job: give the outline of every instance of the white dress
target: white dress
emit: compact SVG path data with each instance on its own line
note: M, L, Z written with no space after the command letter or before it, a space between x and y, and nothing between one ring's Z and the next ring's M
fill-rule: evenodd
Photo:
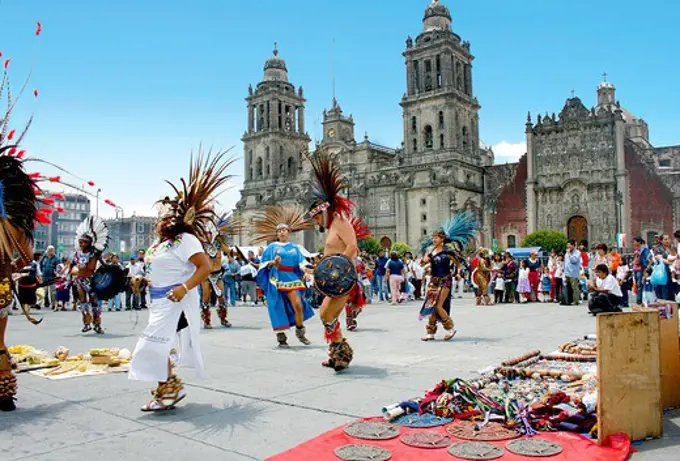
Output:
M178 342L178 366L194 367L199 378L204 378L204 365L199 342L199 333L201 324L198 292L195 287L178 303L171 301L164 296L153 300L149 307L149 321L136 346L129 374L129 379L145 381L167 381L167 364L170 352L176 342ZM189 259L196 254L204 252L202 244L194 235L184 233L180 235L173 241L156 242L146 253L147 274L152 290L176 286L188 280L197 269ZM182 311L187 321L189 327L176 332Z

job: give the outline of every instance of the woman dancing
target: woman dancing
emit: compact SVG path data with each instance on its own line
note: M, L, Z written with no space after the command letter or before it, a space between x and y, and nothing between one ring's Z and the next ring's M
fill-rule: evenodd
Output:
M473 238L478 226L477 220L472 212L463 212L455 216L434 233L431 238L422 243L425 251L432 244L432 250L424 256L421 262L423 266L429 265L430 279L423 305L420 312L420 319L428 318L426 329L427 334L421 339L425 341L434 341L437 330L437 323L441 323L445 330L445 340L450 341L455 335L454 323L450 315L451 291L454 265L459 267L464 263L464 259L460 252L469 240Z
M253 244L271 242L262 254L256 280L259 287L263 290L272 327L276 334L279 347L290 348L285 331L294 326L296 330L296 336L303 345L312 344L306 337L305 321L313 316L314 312L304 295L306 288L304 280L304 268L306 261L298 246L289 240L292 233L311 228L311 223L304 218L304 212L293 206L270 206L265 208L265 212L254 219L255 237Z
M158 381L158 387L152 391L153 398L142 407L142 411L159 411L173 409L185 396L181 379L174 375L169 353L176 339L179 343L177 365L193 366L201 379L204 375L204 367L199 340L201 313L197 288L212 273L210 261L204 250L202 242L209 241L209 230L217 218L212 203L220 188L231 177L224 174L231 161L224 161L224 152L213 157L199 153L197 160L192 160L188 182L183 179L181 188L173 186L177 197L172 199L167 197L160 202L162 210L156 229L159 239L146 253L147 275L149 279L152 303L149 309L149 322L136 346L129 374L129 380Z

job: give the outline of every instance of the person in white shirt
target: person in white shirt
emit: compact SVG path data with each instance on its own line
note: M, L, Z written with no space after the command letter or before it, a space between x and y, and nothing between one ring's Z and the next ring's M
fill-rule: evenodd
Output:
M588 285L588 290L594 293L589 303L589 310L594 315L601 313L621 312L620 306L622 299L622 294L621 289L617 280L610 272L606 264L600 264L594 267L595 277L595 285L591 284Z
M414 295L416 300L421 300L422 296L423 281L424 271L423 267L421 265L421 260L420 258L414 262L413 267L413 273L414 277L413 282L415 289Z

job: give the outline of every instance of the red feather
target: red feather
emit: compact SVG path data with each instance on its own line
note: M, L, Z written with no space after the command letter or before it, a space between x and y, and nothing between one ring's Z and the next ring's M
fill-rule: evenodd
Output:
M65 198L64 194L60 193L52 193L51 196L53 198L61 200L64 200Z
M10 130L7 136L7 138L8 140L12 140L15 134L15 129L11 129L13 130Z
M87 183L88 185L93 187L94 185L95 187L95 182L93 181L88 181Z
M32 179L36 179L40 178L41 174L42 173L35 172L37 173L31 173L27 176Z
M61 178L60 176L53 176L55 177L50 177L49 180L51 182L60 182Z
M4 68L7 69L9 65L11 59L6 59L4 62Z
M115 208L117 205L113 202L108 203L113 207Z
M362 217L353 217L351 220L352 228L353 226L356 236L357 240L368 240L372 236L372 232L369 230L368 226L365 222Z
M8 154L11 156L16 154L17 150L17 148L15 147L13 147L9 149Z
M47 205L53 205L55 202L55 200L51 198L43 198L42 197L41 202Z
M17 158L21 159L22 158L25 156L25 150L22 150L17 153Z
M57 209L56 209L58 213L63 213L65 211L63 207L57 207Z
M38 93L39 95L37 88L36 90L35 88L33 93L35 97L38 97Z
M39 213L35 216L37 217L37 221L41 224L47 225L52 223L51 219L47 216L43 214Z
M0 52L0 57L2 57L2 55L3 55L1 51Z
M40 213L47 215L53 214L54 210L51 208L47 207L43 207L38 210L39 214Z
M42 26L40 22L38 21L37 20L36 27L36 33L35 31L36 36L39 36L42 31Z

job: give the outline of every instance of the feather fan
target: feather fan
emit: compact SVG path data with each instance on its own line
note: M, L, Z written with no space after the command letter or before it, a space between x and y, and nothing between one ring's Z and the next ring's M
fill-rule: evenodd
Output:
M215 224L219 219L214 208L214 201L221 193L220 189L234 176L226 174L226 169L234 162L235 158L226 158L227 151L220 151L213 155L211 149L205 155L199 146L198 154L191 156L188 180L184 178L180 178L180 184L176 185L169 181L165 180L175 191L176 197L165 204L171 207L175 218L182 222L191 229L196 236L205 243L211 241L209 223Z
M372 233L362 217L358 216L354 216L350 221L354 229L357 240L368 240L372 235Z
M255 238L251 243L256 244L277 240L277 227L281 224L286 224L289 228L291 233L300 231L312 228L312 223L306 219L304 211L296 206L267 206L263 213L258 214L253 220Z
M350 188L343 177L341 172L334 159L327 149L319 147L314 153L307 152L306 155L312 165L314 173L314 180L312 188L315 199L315 206L326 201L328 204L328 226L331 222L335 213L350 217L356 204L341 195L342 191Z

